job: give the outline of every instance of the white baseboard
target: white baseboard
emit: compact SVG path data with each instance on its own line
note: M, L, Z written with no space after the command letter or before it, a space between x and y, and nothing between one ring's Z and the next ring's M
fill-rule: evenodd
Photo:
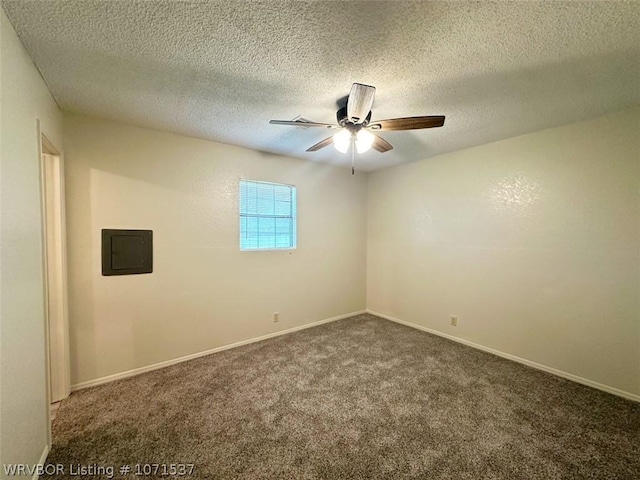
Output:
M43 452L37 465L45 465L49 452L49 445L45 445ZM38 480L39 478L38 472L36 469L36 471L33 475L32 480Z
M367 309L367 313L413 328L429 333L490 353L546 372L599 390L637 402L640 402L640 395L638 395L606 385L560 370L519 357L457 337L432 329L399 319L395 317Z
M166 367L215 353L268 339L321 325L323 324L366 313L366 310L362 310L329 318L261 336L249 339L181 357L134 369L79 383L71 386L71 392L95 386L130 377Z

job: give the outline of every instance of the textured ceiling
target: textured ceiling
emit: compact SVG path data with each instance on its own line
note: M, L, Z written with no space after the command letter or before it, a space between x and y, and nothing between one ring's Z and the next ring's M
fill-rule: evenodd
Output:
M310 160L349 165L350 158L330 147L311 154L304 150L328 135L327 130L269 125L269 119L291 119L299 115L314 121L334 123L338 100L348 94L353 81L377 86L372 119L420 115L447 115L444 128L380 134L396 147L388 153L368 152L357 159L358 170L373 170L600 115L640 103L640 2L530 2L286 1L79 1L43 1L3 0L3 6L62 109Z

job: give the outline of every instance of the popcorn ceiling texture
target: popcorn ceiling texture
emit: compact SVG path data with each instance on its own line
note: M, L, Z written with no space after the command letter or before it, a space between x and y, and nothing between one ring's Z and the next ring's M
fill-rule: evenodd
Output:
M329 134L326 130L268 125L269 119L291 119L298 115L316 121L334 123L337 100L348 94L352 82L368 83L378 87L372 118L446 114L445 128L382 134L396 149L383 155L372 151L358 157L359 170L372 170L602 115L640 102L640 2L542 2L274 1L43 1L5 0L1 3L62 109L305 159L347 165L350 159L331 148L308 154L304 150Z

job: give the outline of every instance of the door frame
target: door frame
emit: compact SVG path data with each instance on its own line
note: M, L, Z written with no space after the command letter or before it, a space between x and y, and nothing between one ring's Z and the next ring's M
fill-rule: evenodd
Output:
M70 393L70 364L69 341L68 300L65 201L64 174L64 162L62 154L43 133L38 124L40 162L43 254L44 280L45 346L47 390L47 418L50 418L50 403L66 398ZM55 287L59 300L57 333L54 338L51 326L50 303L50 294ZM48 242L51 234L56 235L56 248L58 272L51 273ZM48 193L53 196L53 202L59 207L55 213L55 225L48 225L47 187L54 189ZM59 352L55 356L55 365L52 365L52 346ZM56 392L53 398L54 384ZM57 372L54 379L53 371Z

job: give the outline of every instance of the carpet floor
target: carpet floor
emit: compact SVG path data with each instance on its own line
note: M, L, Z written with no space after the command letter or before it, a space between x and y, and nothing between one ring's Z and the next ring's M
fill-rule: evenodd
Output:
M53 446L47 463L63 465L64 473L43 478L77 478L81 468L102 474L83 478L109 478L111 466L114 478L161 477L174 471L169 464L194 464L181 478L196 479L522 479L640 479L640 405L390 321L365 314L230 350L75 393L63 402L53 426Z

